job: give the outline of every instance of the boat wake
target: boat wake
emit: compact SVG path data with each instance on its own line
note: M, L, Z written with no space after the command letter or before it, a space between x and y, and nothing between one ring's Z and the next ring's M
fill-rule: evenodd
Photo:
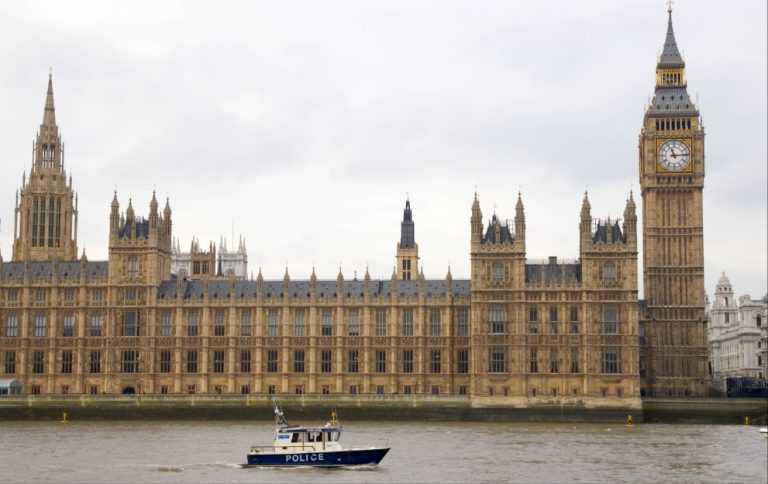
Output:
M175 465L158 465L154 464L146 466L152 470L158 472L179 473L188 470L207 468L241 468L244 464L219 461L208 463L199 463Z

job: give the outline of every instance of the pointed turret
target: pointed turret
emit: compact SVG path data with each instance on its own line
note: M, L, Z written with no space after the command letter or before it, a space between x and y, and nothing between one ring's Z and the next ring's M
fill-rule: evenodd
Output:
M475 243L475 242L480 243L482 238L483 227L482 218L482 213L479 202L477 192L475 192L471 210L471 226L472 242Z
M152 194L152 198L150 204L150 217L157 216L158 214L158 202L157 202L155 190L153 190Z
M172 214L168 198L166 198L166 202L163 213L163 228L166 236L171 236L172 232L172 225L171 214Z
M588 193L585 191L581 209L580 222L580 253L583 253L586 248L587 248L592 236L591 232L592 226L591 206L588 197Z
M518 192L518 199L516 204L515 227L515 243L520 245L523 250L525 247L525 232L526 228L524 206L522 200L521 192Z
M133 221L135 218L135 214L134 210L132 206L132 198L129 198L129 201L128 206L126 210L126 220L129 221Z
M630 192L629 198L628 198L624 212L624 233L628 244L636 245L637 241L637 223L636 206L634 201L632 192Z
M110 243L113 243L116 239L118 235L120 224L119 202L118 202L116 190L115 190L111 204L110 221Z

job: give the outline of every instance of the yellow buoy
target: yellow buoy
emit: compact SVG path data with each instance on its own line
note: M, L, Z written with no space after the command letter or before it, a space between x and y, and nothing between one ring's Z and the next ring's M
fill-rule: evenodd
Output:
M745 416L744 419L744 425L749 425L749 416Z
M65 423L68 422L68 414L65 410L65 412L62 412L61 422Z
M632 415L628 415L627 417L627 421L626 426L628 427L632 427L633 425L633 419Z

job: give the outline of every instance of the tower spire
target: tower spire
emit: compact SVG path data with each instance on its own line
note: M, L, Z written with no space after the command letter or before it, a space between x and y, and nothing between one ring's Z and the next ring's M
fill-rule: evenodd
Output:
M49 78L47 90L43 121L42 125L46 127L52 127L56 126L55 113L52 82L52 72L49 72Z
M668 25L663 50L658 62L659 66L670 67L684 67L685 65L676 43L673 27L672 16L672 3L671 0L668 4Z

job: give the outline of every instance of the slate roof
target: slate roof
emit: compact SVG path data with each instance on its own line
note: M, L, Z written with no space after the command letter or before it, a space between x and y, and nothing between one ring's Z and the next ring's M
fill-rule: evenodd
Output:
M204 282L199 280L186 280L181 282L181 293L177 293L177 280L167 280L160 284L157 295L158 299L171 299L181 297L188 299L198 299L203 297ZM237 280L234 286L234 298L257 298L257 282ZM208 286L209 299L230 298L231 281L209 281ZM392 280L371 280L370 285L370 298L392 297ZM317 298L338 298L337 280L318 280L317 285ZM446 297L446 280L424 280L425 297ZM263 295L265 299L284 297L284 282L280 280L263 281ZM311 281L307 280L289 281L289 298L309 297ZM419 282L415 280L395 282L399 297L417 297L419 293ZM364 297L364 280L352 280L343 282L344 297ZM452 280L453 297L466 296L470 295L470 280Z
M697 116L698 112L689 96L685 87L657 87L648 110L648 116L666 116L672 114L682 116Z
M489 224L485 235L483 238L482 243L503 243L507 242L511 243L514 242L514 238L509 228L508 224L502 224L494 214ZM500 241L496 241L496 226L500 224Z
M149 221L142 218L136 219L130 219L126 220L125 224L120 230L118 235L122 238L132 238L132 226L136 226L136 238L148 238L149 232Z
M600 241L604 243L608 243L608 234L610 231L613 242L626 242L626 238L621 229L618 220L610 226L598 220L597 226L593 235L592 241L596 242Z
M551 284L564 284L568 283L581 282L582 278L581 263L550 263L532 264L526 264L525 273L526 283Z
M669 13L668 26L663 51L659 60L659 66L668 67L684 67L684 61L681 56L675 40L672 21L672 13L670 8Z
M33 278L48 278L52 277L54 264L51 262L3 262L0 266L0 273L4 279L23 278L28 266L29 276ZM61 279L79 279L82 265L81 261L72 261L70 262L60 262L57 266L58 277ZM108 261L85 261L85 276L91 278L101 278L106 279L108 275Z

